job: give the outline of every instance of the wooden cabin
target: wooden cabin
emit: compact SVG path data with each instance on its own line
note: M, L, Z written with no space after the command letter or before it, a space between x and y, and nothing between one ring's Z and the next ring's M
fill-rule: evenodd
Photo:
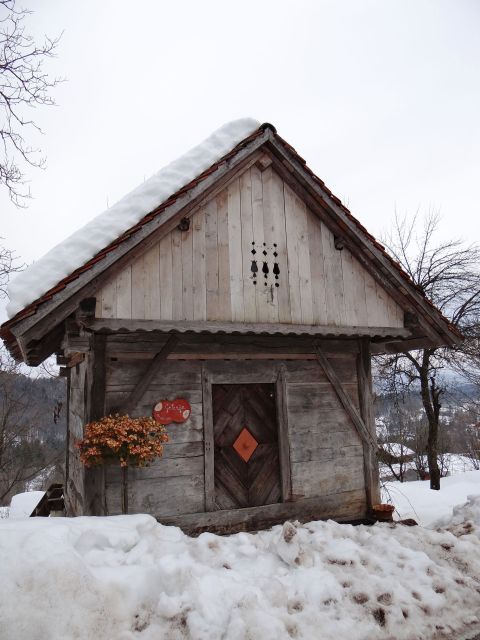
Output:
M255 128L206 169L154 207L133 226L21 310L2 326L2 335L13 356L35 366L55 352L68 381L68 443L65 484L68 515L110 515L120 513L120 474L117 467L84 470L75 447L88 421L115 412L149 416L159 400L186 399L192 412L185 422L166 425L169 437L163 456L147 468L130 470L129 491L130 513L149 513L163 523L181 526L186 532L257 530L289 519L354 521L367 517L380 498L372 401L371 355L460 342L457 333L397 265L269 123Z

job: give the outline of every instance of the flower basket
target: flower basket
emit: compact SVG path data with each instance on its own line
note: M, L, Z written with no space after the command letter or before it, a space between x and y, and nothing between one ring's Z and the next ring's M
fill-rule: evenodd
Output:
M153 459L162 455L163 451L163 445L168 439L164 426L149 417L134 418L117 414L113 416L106 416L85 426L84 431L84 439L76 443L80 451L80 459L86 467L117 464L121 467L122 485L122 513L128 513L128 466L140 467L147 466Z

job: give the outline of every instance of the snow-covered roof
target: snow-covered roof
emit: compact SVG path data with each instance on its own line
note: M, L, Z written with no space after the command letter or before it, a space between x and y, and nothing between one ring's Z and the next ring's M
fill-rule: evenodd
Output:
M406 456L415 455L414 451L408 447L400 443L394 442L388 442L381 445L382 448L388 453L396 457L404 457Z
M9 302L7 306L7 312L9 319L47 291L65 277L84 264L110 243L141 220L146 215L233 149L239 143L259 127L261 123L251 118L245 118L230 122L222 126L200 144L163 168L104 212L100 214L55 247L12 280L8 288Z

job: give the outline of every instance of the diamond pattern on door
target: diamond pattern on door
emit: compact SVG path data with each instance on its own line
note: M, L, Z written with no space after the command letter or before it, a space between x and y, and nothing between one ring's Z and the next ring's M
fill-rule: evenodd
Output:
M232 385L212 385L214 439L215 504L217 509L228 509L276 503L281 500L280 474L274 384L236 384Z
M258 443L248 430L246 427L240 433L233 445L233 447L240 457L247 463L253 454L258 445Z

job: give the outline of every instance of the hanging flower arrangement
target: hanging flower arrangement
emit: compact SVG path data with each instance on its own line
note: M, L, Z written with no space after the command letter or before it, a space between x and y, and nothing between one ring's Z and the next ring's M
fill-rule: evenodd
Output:
M84 438L75 444L79 449L81 462L87 467L118 463L122 470L122 513L128 513L128 466L142 467L146 466L156 458L163 454L163 444L169 440L164 425L160 424L150 417L133 418L127 415L121 415L107 416L87 424L84 429Z

